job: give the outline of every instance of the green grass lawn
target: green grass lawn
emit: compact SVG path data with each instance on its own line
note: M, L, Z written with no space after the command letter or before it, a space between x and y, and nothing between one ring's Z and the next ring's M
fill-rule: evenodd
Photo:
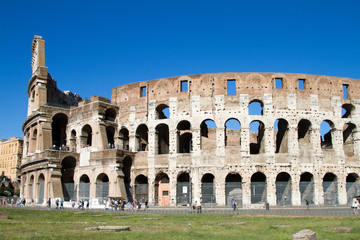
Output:
M131 214L107 212L69 211L41 210L6 209L1 208L0 212L8 212L8 219L0 219L0 239L120 239L234 239L290 239L293 234L303 229L310 229L316 232L318 239L360 239L360 217L315 217L293 216L230 215L216 214L166 214L162 215L144 214ZM107 225L117 225L130 226L130 231L122 232L86 230L88 228Z

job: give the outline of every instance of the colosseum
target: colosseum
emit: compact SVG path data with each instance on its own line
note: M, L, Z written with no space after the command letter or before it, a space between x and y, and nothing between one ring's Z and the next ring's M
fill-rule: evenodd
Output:
M150 206L185 206L197 201L204 205L228 206L234 198L240 207L256 207L268 202L271 206L282 205L302 206L306 200L315 205L348 205L353 196L360 194L359 176L360 170L360 135L356 128L360 123L360 80L317 75L282 73L218 73L187 75L133 83L113 88L111 99L92 95L90 101L68 91L59 91L45 64L45 41L39 36L35 36L32 43L32 73L27 89L29 99L27 117L22 126L24 134L24 148L21 169L21 197L39 204L45 204L47 199L64 199L65 203L84 199L89 201L91 207L101 207L108 197L148 200Z

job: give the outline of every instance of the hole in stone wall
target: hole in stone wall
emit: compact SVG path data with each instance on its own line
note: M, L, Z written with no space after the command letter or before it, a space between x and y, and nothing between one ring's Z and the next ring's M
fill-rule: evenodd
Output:
M288 122L284 119L279 119L274 122L275 141L275 153L287 153L288 151Z
M157 114L156 118L159 119L169 119L170 117L169 107L165 104L161 104L156 107L156 114Z
M258 100L254 100L250 102L248 107L249 113L249 115L263 115L263 105L262 101Z
M250 141L249 139L250 147L250 154L256 154L263 153L265 152L264 145L264 139L265 127L263 123L260 121L256 120L252 122L251 122L249 126L250 130Z
M241 146L241 126L240 122L236 119L230 119L226 121L225 126L225 146L232 146L234 147Z
M164 124L160 124L156 126L157 142L157 153L160 154L168 154L169 152L169 129L168 125Z
M137 146L136 146L138 151L147 151L148 149L148 127L144 124L140 124L142 125L139 125L136 131Z
M321 143L321 148L324 149L331 149L333 148L332 137L332 131L331 131L334 125L333 124L330 120L324 120L320 125Z
M191 125L189 121L184 120L180 122L179 123L177 127L178 133L178 153L188 153L192 152L192 136Z
M355 107L351 104L344 104L342 107L342 113L341 111L342 118L346 118L351 117L351 114Z
M350 157L354 155L354 132L356 131L356 127L354 124L350 123L345 123L343 129L343 148L345 155Z
M201 139L201 149L212 149L216 148L217 145L216 140L216 125L214 121L212 120L205 120L201 123L200 127Z

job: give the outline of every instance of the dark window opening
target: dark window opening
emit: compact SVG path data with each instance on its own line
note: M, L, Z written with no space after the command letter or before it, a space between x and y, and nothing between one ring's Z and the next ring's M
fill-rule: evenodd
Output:
M148 127L144 124L140 124L136 131L137 145L137 150L140 151L147 151L148 141Z
M128 152L129 148L129 132L127 128L122 128L119 133L119 146L117 146L117 148L121 148L123 150L127 150Z
M354 133L356 129L356 127L354 124L350 123L346 123L344 126L343 131L343 149L346 156L350 156L348 157L354 156Z
M169 127L165 124L160 124L156 127L157 141L157 146L158 154L168 154L169 152Z
M108 108L105 112L105 120L114 122L116 117L116 111L114 109L110 108L109 110Z
M61 114L61 113L55 115L52 120L52 145L53 149L60 149L60 147L62 147L66 146L66 126L68 122L68 118L65 114Z

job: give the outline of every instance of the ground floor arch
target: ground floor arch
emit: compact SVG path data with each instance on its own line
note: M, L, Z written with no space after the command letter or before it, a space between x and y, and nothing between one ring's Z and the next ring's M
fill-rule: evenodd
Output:
M79 196L79 200L89 200L90 196L90 180L88 176L88 175L85 174L80 177L79 186L79 193L78 191Z
M168 175L165 173L159 173L156 178L155 181L155 204L159 206L169 206L170 204L170 188L169 183L170 181Z
M177 178L177 187L176 202L178 205L182 205L191 204L192 202L192 186L189 173L184 172L184 173L179 174Z
M135 178L135 182L134 186L135 190L134 199L139 200L139 199L143 200L147 200L148 198L148 178L145 176L141 174Z
M347 175L346 180L346 187L347 199L347 203L350 207L352 205L353 197L358 196L360 195L360 180L358 174L354 173L351 173Z
M96 197L100 203L104 201L109 195L109 178L106 173L102 173L98 175L96 179Z
M323 180L323 187L324 201L324 205L337 205L338 203L338 190L337 177L335 174L331 173L328 173L324 175Z
M201 185L202 199L202 203L216 203L214 186L214 175L210 173L205 173L207 174L204 174L201 180Z
M267 202L267 193L266 176L261 172L257 172L251 176L251 203L254 204L259 203L263 203Z
M238 205L242 205L242 180L241 176L237 173L230 173L226 176L225 181L225 201L226 205L230 206L232 205L232 201L235 200L237 204Z
M289 174L285 172L282 172L278 174L276 178L276 199L277 205L291 205L292 201L291 182L291 178Z
M314 179L313 174L309 173L310 172L306 172L302 174L301 174L300 178L299 187L301 198L301 203L305 205L307 200L309 204L314 204L314 197L315 199L314 192Z
M44 196L45 184L45 178L44 174L40 174L38 180L38 199L37 203L40 204L42 204L44 200Z

